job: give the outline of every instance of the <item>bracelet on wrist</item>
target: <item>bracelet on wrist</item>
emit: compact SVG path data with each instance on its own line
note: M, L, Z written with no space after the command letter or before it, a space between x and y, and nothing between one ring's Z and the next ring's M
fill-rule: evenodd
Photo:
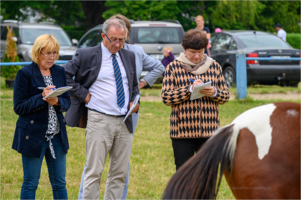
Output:
M140 81L144 84L142 85L146 86L146 81L144 79L140 79Z

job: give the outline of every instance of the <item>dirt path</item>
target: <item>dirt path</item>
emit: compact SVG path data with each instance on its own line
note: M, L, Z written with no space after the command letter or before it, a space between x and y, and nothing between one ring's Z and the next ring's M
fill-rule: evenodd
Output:
M299 93L293 92L289 92L286 94L280 93L262 94L250 94L250 97L254 99L255 100L267 100L274 99L291 100L301 100L301 94ZM141 97L141 101L162 101L161 98L162 97L154 96L143 96L145 97ZM231 100L235 99L235 95L236 94L232 93L230 95L230 100Z

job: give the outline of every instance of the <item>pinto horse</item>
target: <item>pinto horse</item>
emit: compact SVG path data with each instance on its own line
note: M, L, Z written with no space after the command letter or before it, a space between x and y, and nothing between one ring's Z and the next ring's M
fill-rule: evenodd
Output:
M216 199L223 173L235 198L240 199L300 199L300 104L296 103L280 102L256 107L245 112L238 116L231 124L218 129L215 133L203 146L194 157L189 160L173 175L164 192L163 199Z

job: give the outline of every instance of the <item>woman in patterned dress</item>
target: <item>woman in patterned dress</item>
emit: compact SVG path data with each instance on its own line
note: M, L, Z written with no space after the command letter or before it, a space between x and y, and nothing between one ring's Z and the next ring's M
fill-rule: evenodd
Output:
M46 161L54 199L67 199L66 180L65 181L66 169L66 156L69 146L65 124L65 120L62 113L69 109L70 103L69 91L57 97L48 98L43 100L44 97L53 91L53 88L67 86L67 81L64 68L53 63L58 59L59 55L60 46L54 36L46 34L38 37L34 43L31 52L33 62L29 65L19 70L14 85L14 110L19 116L16 126L12 148L21 153L23 166L23 181L20 199L35 199L36 190L38 186L43 158L45 157Z
M175 61L169 64L166 68L164 76L161 97L165 105L171 106L172 111L170 117L170 135L174 153L176 169L183 165L188 159L194 155L220 125L219 104L225 104L229 99L230 95L223 76L221 66L211 58L203 53L208 43L208 39L203 31L197 29L193 29L185 33L182 39L182 44L184 51ZM206 96L193 100L189 99L195 85L201 84L212 80L211 86L199 91Z

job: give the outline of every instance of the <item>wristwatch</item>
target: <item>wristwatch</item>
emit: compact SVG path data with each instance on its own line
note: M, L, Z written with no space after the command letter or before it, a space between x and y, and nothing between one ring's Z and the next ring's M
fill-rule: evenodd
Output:
M145 87L147 85L145 80L144 79L140 79L140 80L144 85Z

